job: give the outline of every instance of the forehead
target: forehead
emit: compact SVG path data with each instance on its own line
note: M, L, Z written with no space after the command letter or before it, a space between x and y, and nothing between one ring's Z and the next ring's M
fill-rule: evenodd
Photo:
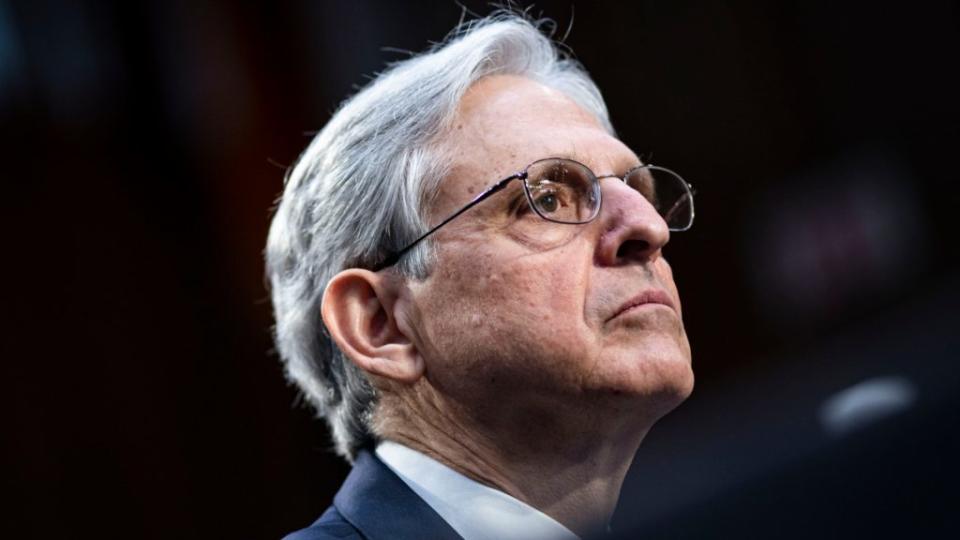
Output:
M438 203L461 204L493 182L514 172L539 159L547 157L569 157L582 162L599 174L621 172L638 163L635 153L607 132L597 119L561 92L523 77L508 75L495 75L483 78L469 89L459 105L453 131L445 143L451 152L453 165L438 194Z

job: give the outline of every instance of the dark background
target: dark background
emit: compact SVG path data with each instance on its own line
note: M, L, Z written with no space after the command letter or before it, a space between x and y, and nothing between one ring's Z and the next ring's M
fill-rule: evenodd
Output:
M274 538L311 522L329 503L348 467L330 453L326 431L285 384L270 342L271 311L263 281L261 250L283 173L340 101L385 64L442 38L462 14L457 4L364 1L267 3L32 1L0 0L0 86L5 292L2 386L7 500L0 533L9 538ZM697 376L695 395L651 432L627 480L614 525L648 537L946 536L959 528L949 500L957 485L958 308L960 301L956 243L960 10L951 2L845 4L826 2L539 2L533 10L555 18L561 35L575 18L568 42L604 92L620 137L648 160L678 170L698 188L695 229L675 236L667 249L681 291ZM486 14L485 3L465 3Z

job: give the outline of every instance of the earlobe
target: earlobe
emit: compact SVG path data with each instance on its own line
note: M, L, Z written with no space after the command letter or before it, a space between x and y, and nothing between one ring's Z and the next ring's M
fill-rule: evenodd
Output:
M331 337L343 353L359 367L368 373L402 383L413 383L423 375L424 364L413 343L399 328L393 315L397 295L393 285L382 276L364 269L348 269L334 276L328 284L324 293L321 310L323 320Z

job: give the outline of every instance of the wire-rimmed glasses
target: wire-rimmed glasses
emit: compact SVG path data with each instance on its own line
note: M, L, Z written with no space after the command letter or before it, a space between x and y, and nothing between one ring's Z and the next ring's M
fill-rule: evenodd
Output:
M657 211L667 224L670 231L686 231L692 226L694 217L693 187L675 172L659 166L644 164L630 169L623 175L595 175L589 167L572 159L553 157L535 161L522 170L500 180L482 192L463 207L445 219L418 238L373 267L374 272L393 265L406 253L427 237L466 211L505 187L513 180L522 180L527 202L537 215L548 221L564 224L586 224L598 216L601 208L602 198L599 180L603 178L619 178L642 195Z

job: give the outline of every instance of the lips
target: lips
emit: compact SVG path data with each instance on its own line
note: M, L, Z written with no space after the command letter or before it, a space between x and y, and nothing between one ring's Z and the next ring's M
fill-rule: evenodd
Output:
M609 321L630 310L636 307L648 304L658 304L666 306L676 311L676 309L672 300L666 292L658 289L650 289L641 292L624 303L618 309L608 320Z

